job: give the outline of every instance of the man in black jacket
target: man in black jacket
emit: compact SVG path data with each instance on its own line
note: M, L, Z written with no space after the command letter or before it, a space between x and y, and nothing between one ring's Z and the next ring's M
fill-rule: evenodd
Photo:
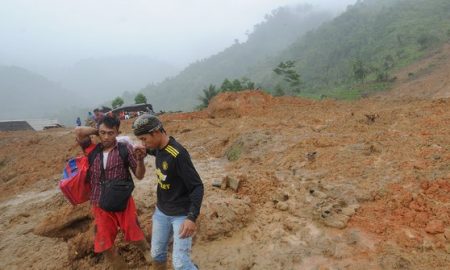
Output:
M138 159L144 157L147 153L155 156L157 183L157 206L153 216L151 252L155 269L166 269L167 249L170 236L173 235L173 265L175 270L182 269L198 269L192 262L190 257L192 242L192 236L196 230L196 220L199 214L204 192L203 184L192 162L188 151L172 137L168 136L160 120L155 116L146 113L137 118L133 125L134 133L142 142L144 146L135 148L135 153Z

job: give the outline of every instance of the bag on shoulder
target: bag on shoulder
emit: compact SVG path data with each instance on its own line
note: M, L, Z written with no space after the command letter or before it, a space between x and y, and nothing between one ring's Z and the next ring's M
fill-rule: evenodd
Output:
M67 162L64 168L63 172L63 176L58 185L63 194L68 201L73 205L81 204L89 200L91 191L91 187L89 182L87 180L87 176L89 168L89 161L87 156L83 155L78 157L72 158ZM87 154L93 150L93 147L89 147L85 151Z

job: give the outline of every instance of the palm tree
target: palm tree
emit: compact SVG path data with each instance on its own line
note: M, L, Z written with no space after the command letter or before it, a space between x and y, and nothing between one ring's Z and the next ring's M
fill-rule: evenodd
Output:
M210 101L213 97L217 95L219 91L217 89L216 91L216 86L211 84L208 88L203 89L204 96L199 96L199 100L203 103L198 107L200 108L204 108L208 107Z

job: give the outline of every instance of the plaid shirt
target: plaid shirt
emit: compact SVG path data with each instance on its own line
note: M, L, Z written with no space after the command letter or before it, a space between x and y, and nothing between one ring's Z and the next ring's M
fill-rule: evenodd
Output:
M109 152L107 160L107 164L105 170L105 180L111 181L112 180L119 180L128 178L128 172L124 165L119 153L117 142L113 149ZM101 189L100 185L101 171L101 155L97 153L97 155L89 169L89 176L88 180L91 184L91 191L90 200L92 204L97 206L99 202L100 198ZM131 145L127 144L127 148L129 153L128 158L129 166L132 170L134 174L136 172L137 164L135 158L133 154L133 149Z

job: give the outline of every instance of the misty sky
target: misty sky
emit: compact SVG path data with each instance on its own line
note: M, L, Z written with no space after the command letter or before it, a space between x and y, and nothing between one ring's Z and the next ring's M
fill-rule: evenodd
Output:
M340 12L349 4L356 2L356 0L193 0L0 0L0 65L17 65L36 69L46 66L63 66L70 65L82 59L93 57L104 57L120 55L144 55L182 67L195 60L207 57L222 50L232 44L235 38L245 42L245 32L252 29L254 25L262 21L267 13L280 6L307 2L319 7L327 7Z

